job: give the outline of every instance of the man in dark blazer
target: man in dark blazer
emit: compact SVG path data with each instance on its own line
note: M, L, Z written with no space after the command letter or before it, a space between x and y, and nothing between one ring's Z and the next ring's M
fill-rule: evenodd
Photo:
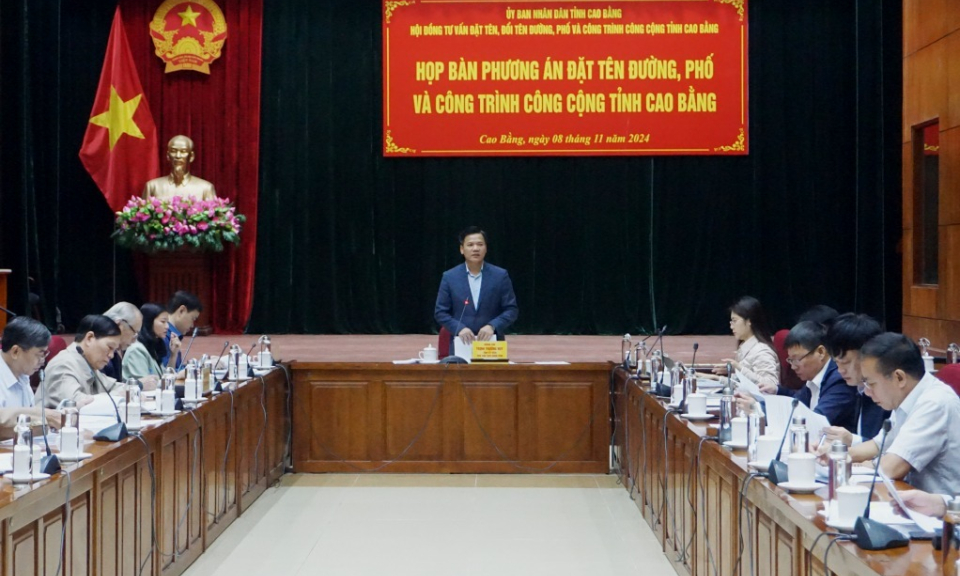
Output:
M435 307L435 320L451 333L450 351L454 351L453 338L459 336L464 343L471 344L475 340L491 340L496 335L497 340L503 340L506 329L514 323L518 315L518 308L511 280L506 270L485 262L487 250L487 240L485 231L472 225L459 234L460 251L466 262L443 273Z
M844 428L854 433L857 431L859 415L856 389L847 385L830 356L824 344L827 330L824 326L812 321L805 321L799 323L791 329L785 341L788 363L806 385L797 391L781 387L777 390L779 395L791 396L799 400L816 412L826 417L832 426ZM820 435L821 431L815 429L814 434Z

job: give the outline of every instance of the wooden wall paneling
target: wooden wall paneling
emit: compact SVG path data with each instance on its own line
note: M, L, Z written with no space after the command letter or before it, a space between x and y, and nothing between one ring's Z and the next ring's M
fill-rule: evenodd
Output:
M960 224L960 126L945 130L942 123L939 142L940 150L939 170L940 178L939 213L938 221L941 226L955 224ZM951 103L951 108L955 107L960 113L960 96L951 94L951 98L958 98L955 105ZM956 49L960 51L960 33L956 33L950 37L956 39ZM960 54L954 59L959 69L960 67ZM960 78L958 78L955 89L960 93ZM957 73L960 77L960 69Z
M61 563L61 535L65 535L64 514L65 506L44 515L39 521L40 538L42 539L41 555L38 559L41 568L38 574L55 576Z
M957 4L952 0L903 0L903 32L904 54L908 55L920 50L941 38L947 33L949 21L948 17L954 10L949 6Z
M268 420L268 430L266 440L266 458L268 465L268 478L270 483L278 481L285 471L289 434L292 428L289 424L289 390L285 371L284 376L274 385L266 387L267 393L267 411L271 416Z
M37 557L39 553L38 530L39 520L33 520L12 533L12 575L17 576L34 576L40 572L37 563Z
M939 227L939 262L940 274L939 307L940 313L936 316L941 319L960 321L960 224ZM947 342L936 340L934 346L941 349L946 349Z
M941 118L940 126L941 134L941 146L943 138L943 131L960 127L960 52L960 20L960 3L950 2L954 20L951 24L950 34L939 42L944 45L944 53L946 73L945 78L947 99ZM953 156L954 161L957 156Z
M913 315L926 318L938 318L938 313L939 285L911 285L909 291L909 296L912 302L912 309Z
M240 514L248 507L265 491L268 483L268 468L266 444L268 437L269 417L266 409L267 399L266 395L267 387L263 379L254 379L243 386L238 399L238 412L237 417L240 422L238 429L240 448L238 460L238 483L240 498Z
M385 455L375 458L371 451L379 452L385 448L372 443L367 433L371 424L376 421L378 427L382 426L380 413L376 419L370 413L381 387L372 382L352 381L311 382L304 391L307 402L301 404L295 397L294 422L303 422L305 426L294 427L309 430L309 436L303 439L309 448L308 454L298 455L299 444L294 446L295 461L337 461L341 459L355 461L381 460ZM318 413L323 413L329 416L321 421L311 416ZM310 408L305 415L297 406Z
M533 383L536 403L537 425L537 460L551 462L556 460L573 461L588 461L591 454L593 424L594 418L606 418L606 414L597 414L593 402L593 390L590 382L538 382ZM540 417L549 414L553 417Z
M946 46L944 42L936 42L904 58L904 107L903 142L910 141L913 127L941 117L946 107L947 97L946 63L945 56Z

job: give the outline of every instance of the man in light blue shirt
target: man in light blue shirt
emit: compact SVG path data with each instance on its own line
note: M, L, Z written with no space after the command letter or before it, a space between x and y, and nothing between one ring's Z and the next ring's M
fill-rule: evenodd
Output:
M38 426L40 422L40 408L34 408L34 396L30 383L30 377L39 370L46 360L51 336L49 331L41 322L25 317L17 317L8 323L2 334L0 349L0 437L10 437L18 415L27 413ZM50 425L58 427L60 423L60 414L53 410L47 410L47 420Z

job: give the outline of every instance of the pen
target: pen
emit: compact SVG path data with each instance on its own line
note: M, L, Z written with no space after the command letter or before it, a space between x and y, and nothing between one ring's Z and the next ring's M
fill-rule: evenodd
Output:
M819 443L818 443L816 451L819 452L820 448L821 448L823 443L827 436L824 432L821 436Z

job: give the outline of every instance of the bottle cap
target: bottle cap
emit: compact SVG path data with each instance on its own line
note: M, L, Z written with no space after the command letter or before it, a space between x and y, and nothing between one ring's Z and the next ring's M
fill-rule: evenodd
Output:
M840 441L836 439L833 443L831 447L831 453L835 453L835 454L839 453L846 454L847 452L847 446Z
M793 425L806 425L806 421L805 417L801 416L794 416L792 420Z
M949 512L960 512L960 494L951 499L948 504L947 508Z
M62 405L63 409L70 408L76 408L76 401L72 400L64 400Z

